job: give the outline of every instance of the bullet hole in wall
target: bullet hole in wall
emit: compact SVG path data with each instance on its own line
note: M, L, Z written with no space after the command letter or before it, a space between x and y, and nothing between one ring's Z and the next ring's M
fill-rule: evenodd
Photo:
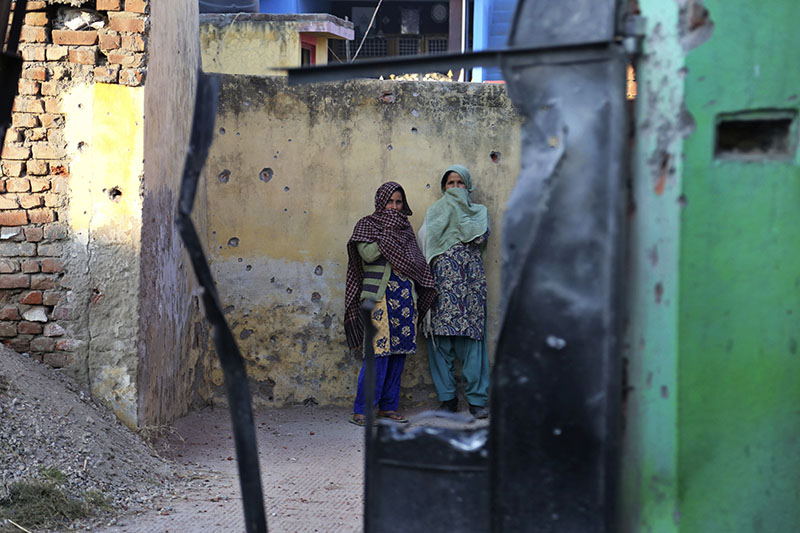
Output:
M273 336L270 337L269 342L273 344L277 342L277 337L273 335Z
M688 204L688 199L685 194L681 194L678 198L677 200L678 204L681 208L685 208Z
M286 289L287 294L292 294L293 290L292 288L288 287Z
M490 158L493 163L499 163L499 162L501 158L501 153L498 151L493 151L491 152L490 153Z
M221 135L225 135L226 131L225 128L221 127L219 129L219 134Z
M223 171L219 173L218 178L218 180L222 183L228 183L230 176L231 173L229 169L224 169Z
M243 262L243 258L239 257L237 261L240 263Z
M119 187L115 186L109 189L103 189L103 193L107 194L109 199L112 201L117 201L122 196L122 192Z
M233 237L229 239L227 243L229 247L238 247L239 245L239 240L237 237Z
M252 265L246 265L246 271L251 271L252 269Z
M226 307L223 309L223 314L228 314L235 310L235 306L231 305Z
M321 296L320 293L316 292L313 292L311 298L312 302L318 302L321 300Z
M284 188L285 193L286 191L287 193L290 189L290 187L286 186Z
M391 144L390 143L387 147L388 152L389 151L392 151L393 148Z
M394 103L395 99L395 95L390 91L384 91L381 97L381 100L385 103Z
M80 142L79 142L77 146L77 150L80 152L83 152L86 148L86 143L82 141Z
M275 278L273 277L270 278L270 283L274 283L275 282Z
M323 274L323 268L321 265L317 265L315 268L314 273L315 275L320 276Z
M292 139L290 138L289 137L288 142L292 142Z
M254 332L254 331L249 329L245 329L241 331L239 336L241 340L244 340L251 336Z
M430 189L431 185L430 187L430 184L426 184L426 189Z
M260 173L259 174L259 179L264 182L267 183L273 178L274 174L274 170L268 167L267 167L263 169L262 169Z
M418 134L418 129L416 127L412 127L411 129L411 133L415 135Z

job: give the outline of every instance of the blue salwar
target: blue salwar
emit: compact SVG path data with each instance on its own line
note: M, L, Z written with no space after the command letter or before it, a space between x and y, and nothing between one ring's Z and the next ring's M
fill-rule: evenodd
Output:
M399 404L401 377L406 358L406 354L394 354L375 358L375 403L381 411L396 411ZM358 379L357 392L353 410L355 414L366 415L366 396L364 390L364 375L367 362L365 358Z

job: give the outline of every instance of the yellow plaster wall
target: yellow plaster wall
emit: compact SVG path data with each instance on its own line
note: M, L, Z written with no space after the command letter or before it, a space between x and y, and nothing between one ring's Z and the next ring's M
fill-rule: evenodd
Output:
M70 277L62 283L69 289L66 296L67 306L82 310L63 322L73 334L78 346L72 368L88 382L93 397L107 404L123 422L132 427L137 423L136 373L138 364L136 354L139 307L139 262L142 197L141 192L144 158L143 141L144 119L144 88L96 84L74 87L62 97L66 118L65 135L71 155L68 222L74 236L63 255Z
M283 78L224 76L216 136L207 165L208 252L228 320L247 360L257 404L282 405L312 400L320 404L348 405L352 401L361 360L347 352L342 323L347 240L357 219L373 211L375 190L385 180L396 180L405 187L414 214L410 220L417 230L428 206L440 197L439 174L451 163L465 164L471 171L476 185L474 200L488 206L493 230L485 262L489 283L489 335L492 346L497 335L501 221L503 206L519 171L519 117L512 108L503 85L457 84L365 80L289 87ZM424 349L408 359L403 379L403 405L435 402ZM217 388L221 383L221 371L213 358L206 361L206 378ZM490 152L499 152L498 162L491 161ZM221 389L215 388L215 396L223 401Z
M228 24L221 24L200 22L200 42L203 71L217 73L254 75L274 75L281 74L283 69L300 65L300 37L294 24L284 22L252 21L243 20Z

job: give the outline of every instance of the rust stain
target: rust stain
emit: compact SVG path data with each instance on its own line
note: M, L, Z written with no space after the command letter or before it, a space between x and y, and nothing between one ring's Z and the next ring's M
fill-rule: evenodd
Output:
M657 195L661 196L664 192L666 184L668 171L669 167L670 157L668 153L663 153L662 156L660 167L659 177L655 185L654 190Z

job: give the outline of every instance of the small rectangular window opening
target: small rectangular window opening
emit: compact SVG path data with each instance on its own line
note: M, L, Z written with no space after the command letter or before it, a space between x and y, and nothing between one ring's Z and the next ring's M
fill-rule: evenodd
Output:
M721 115L717 118L715 137L715 157L719 159L762 160L784 159L793 157L796 149L795 123L797 112L793 110L749 112Z

